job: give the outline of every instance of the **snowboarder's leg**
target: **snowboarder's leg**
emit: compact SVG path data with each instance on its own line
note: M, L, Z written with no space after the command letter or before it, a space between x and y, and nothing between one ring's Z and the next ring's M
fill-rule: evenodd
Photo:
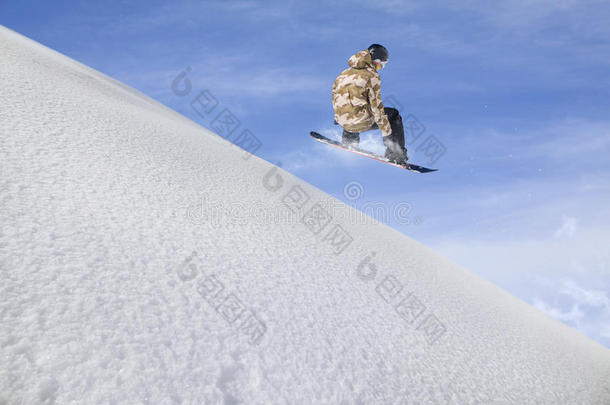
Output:
M347 147L358 147L360 139L359 133L355 132L351 132L344 129L343 128L342 140L342 144Z
M383 136L383 142L387 149L385 155L389 160L399 164L403 164L407 162L407 149L405 148L404 131L402 119L397 109L389 107L385 107L384 110L389 120L392 132L389 136Z

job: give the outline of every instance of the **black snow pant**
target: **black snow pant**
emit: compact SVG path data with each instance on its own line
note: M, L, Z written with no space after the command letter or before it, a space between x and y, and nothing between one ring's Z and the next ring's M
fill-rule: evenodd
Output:
M388 118L392 132L390 136L384 136L383 139L384 145L391 150L398 152L405 147L404 131L402 119L397 109L390 107L384 107L384 111ZM360 139L359 133L355 132L351 132L343 129L342 142L343 144L358 146ZM369 130L379 129L377 123L374 123Z

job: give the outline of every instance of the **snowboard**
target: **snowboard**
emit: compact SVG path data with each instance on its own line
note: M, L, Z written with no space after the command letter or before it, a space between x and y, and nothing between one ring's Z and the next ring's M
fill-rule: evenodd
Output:
M312 130L309 135L317 141L336 147L340 149L361 155L396 167L420 173L425 173L437 171L439 169L432 169L409 163L403 165L391 162L385 157L378 154L355 147L347 147L336 141L328 138Z

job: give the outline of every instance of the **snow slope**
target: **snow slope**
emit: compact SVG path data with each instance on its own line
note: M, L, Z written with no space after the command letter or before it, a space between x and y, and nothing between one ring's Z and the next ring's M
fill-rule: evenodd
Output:
M383 224L361 218L353 209L269 163L247 153L131 88L0 26L0 271L0 404L79 403L224 404L432 404L455 403L508 404L610 404L610 351Z

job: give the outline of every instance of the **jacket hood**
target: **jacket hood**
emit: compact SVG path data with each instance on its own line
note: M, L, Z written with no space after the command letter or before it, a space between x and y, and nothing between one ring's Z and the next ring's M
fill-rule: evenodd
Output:
M363 69L370 68L375 70L373 64L370 54L368 50L364 50L358 52L350 57L348 63L350 67L358 69Z

